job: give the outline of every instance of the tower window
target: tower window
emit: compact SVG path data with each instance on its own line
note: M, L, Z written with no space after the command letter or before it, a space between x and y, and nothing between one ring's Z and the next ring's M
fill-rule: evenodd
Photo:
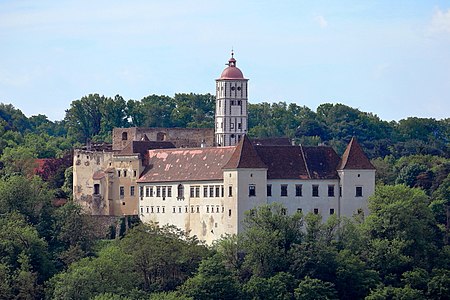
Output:
M241 89L241 87L237 87L237 90L240 91Z
M242 124L240 123L238 123L238 129L242 129Z
M256 189L255 185L249 185L249 196L256 196Z
M122 140L126 140L129 138L127 136L127 132L122 132Z
M235 89L234 85L233 87L232 85L231 90L234 91Z
M363 187L361 186L357 186L355 192L355 196L358 197L362 197L363 195Z

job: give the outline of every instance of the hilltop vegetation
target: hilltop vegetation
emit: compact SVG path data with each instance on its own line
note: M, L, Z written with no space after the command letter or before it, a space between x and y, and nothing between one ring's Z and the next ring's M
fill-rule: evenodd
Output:
M302 299L450 299L450 271L449 221L450 191L450 119L438 120L413 117L398 121L386 122L374 115L340 104L321 104L316 111L295 104L277 103L249 104L249 136L258 138L287 136L307 146L322 143L333 146L340 155L351 136L356 136L377 169L377 189L370 202L371 216L356 216L352 219L331 218L323 225L317 215L284 215L282 206L276 205L260 207L248 213L246 220L247 231L239 236L226 236L211 248L173 227L160 228L154 225L138 225L117 240L104 240L105 236L80 208L70 201L62 207L53 206L54 197L71 197L71 149L88 141L110 141L111 128L137 126L170 127L214 127L214 99L213 95L177 94L173 97L152 95L139 100L125 100L118 95L113 98L92 94L72 102L63 121L51 121L44 115L27 117L13 105L0 104L0 299ZM36 159L49 158L38 168Z

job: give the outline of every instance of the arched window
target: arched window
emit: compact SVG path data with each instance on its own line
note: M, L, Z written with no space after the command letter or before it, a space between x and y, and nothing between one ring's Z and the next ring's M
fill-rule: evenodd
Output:
M127 140L127 132L123 132L122 135L122 140Z
M180 199L184 199L184 186L181 184L179 184L178 187L178 193L177 198Z

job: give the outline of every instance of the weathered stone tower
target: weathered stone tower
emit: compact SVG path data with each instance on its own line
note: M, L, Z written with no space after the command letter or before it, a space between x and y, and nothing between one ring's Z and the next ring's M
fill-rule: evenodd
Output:
M228 62L228 67L224 69L219 79L216 79L216 103L215 126L215 141L217 146L228 146L237 144L247 131L248 126L247 122L248 88L248 79L245 79L240 69L236 67L236 62L233 51Z

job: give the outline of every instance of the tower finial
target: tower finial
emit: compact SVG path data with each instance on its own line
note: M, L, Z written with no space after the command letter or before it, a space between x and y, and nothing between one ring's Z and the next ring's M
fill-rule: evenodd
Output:
M231 53L232 59L234 56L234 50L232 46Z

